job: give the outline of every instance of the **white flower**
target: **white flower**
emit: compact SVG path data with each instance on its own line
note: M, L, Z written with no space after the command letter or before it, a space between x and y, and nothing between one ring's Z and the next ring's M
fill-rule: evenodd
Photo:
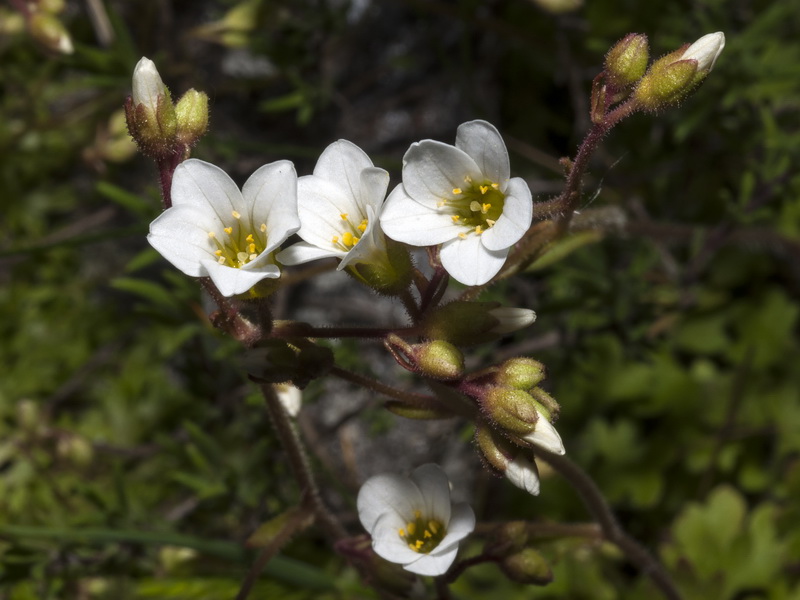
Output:
M147 110L152 112L151 119L158 109L158 101L159 95L163 95L169 99L168 92L153 61L143 56L135 67L132 80L132 97L134 105L144 104Z
M502 335L514 332L529 326L536 320L536 314L533 310L521 308L507 307L498 307L488 311L490 315L498 320L498 324L491 329L491 333Z
M170 262L185 274L196 277L209 276L223 295L230 296L246 292L263 278L279 278L280 271L274 260L274 252L300 225L296 209L296 175L294 167L290 161L278 161L261 167L248 179L241 191L225 172L212 164L195 159L189 159L178 166L174 174L171 191L173 205L151 223L147 241Z
M277 397L287 414L291 417L296 417L299 413L302 402L302 391L293 385L286 383L281 383L274 386Z
M715 63L725 46L725 35L721 31L703 36L691 45L681 56L680 60L688 60L692 59L698 62L697 72L706 71L710 72L713 68Z
M390 176L385 170L375 167L367 155L357 145L345 140L340 140L328 146L319 158L312 175L298 178L298 210L301 226L298 234L304 241L290 247L281 252L277 258L282 264L293 265L323 258L334 257L341 259L338 269L341 270L351 264L371 261L376 252L385 254L385 240L380 230L377 217L385 198Z
M427 139L413 144L404 156L403 183L392 191L381 214L381 227L390 238L415 246L442 245L440 253L442 265L453 278L466 285L480 285L492 278L502 267L512 246L525 234L532 220L532 197L527 184L520 178L511 179L508 153L499 132L489 123L480 120L464 123L458 128L455 146Z
M460 541L473 531L475 524L475 514L467 503L451 503L448 477L436 464L426 464L414 470L409 479L389 473L371 477L360 489L357 502L359 517L363 526L371 534L373 548L378 555L389 561L401 564L408 571L422 575L440 575L446 572L455 559Z
M561 455L565 454L565 448L558 432L543 412L537 409L538 418L536 422L534 431L523 436L522 439L555 454Z

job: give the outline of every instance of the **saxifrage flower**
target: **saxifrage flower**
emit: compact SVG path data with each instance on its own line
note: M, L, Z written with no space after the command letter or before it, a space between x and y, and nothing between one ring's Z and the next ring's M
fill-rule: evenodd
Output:
M442 244L440 254L442 266L456 280L467 285L479 285L487 282L501 269L511 248L526 232L532 221L532 198L529 188L522 178L510 178L509 156L499 132L488 122L477 120L462 124L458 129L455 146L428 139L413 144L405 154L402 175L403 182L390 193L381 215L381 227L390 238L415 246L428 246Z
M274 253L285 240L300 227L297 211L296 191L297 179L293 163L284 160L262 166L248 179L241 191L226 173L214 165L194 158L179 164L175 171L171 189L172 205L151 223L148 242L170 262L185 274L196 277L208 276L224 296L243 294L264 278L278 278L281 272L274 259Z
M389 561L401 564L408 571L422 575L440 575L446 572L456 557L459 542L474 530L475 524L475 514L467 503L452 503L448 477L438 465L426 464L415 469L409 478L391 474L383 474L372 477L360 489L357 501L358 513L362 524L372 537L373 548L378 555Z

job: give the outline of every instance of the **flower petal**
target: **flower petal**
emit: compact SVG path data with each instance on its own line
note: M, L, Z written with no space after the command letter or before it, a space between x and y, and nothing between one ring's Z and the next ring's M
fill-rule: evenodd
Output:
M342 259L336 270L342 270L351 264L366 263L372 262L378 254L386 255L387 251L386 241L381 229L379 221L376 217L372 206L366 206L368 223L367 227L360 240Z
M408 543L400 535L399 529L406 527L406 522L399 520L395 513L382 515L375 524L374 530L371 534L373 548L378 555L387 560L397 563L404 564L416 561L423 555L409 548Z
M454 225L450 216L440 213L435 207L431 208L416 201L408 195L402 183L391 192L385 203L380 216L381 226L385 234L391 238L401 242L416 246L425 246L439 244L455 238L460 231L468 229Z
M327 147L320 156L313 171L313 175L336 185L355 202L360 198L361 183L360 178L362 170L373 167L372 162L364 151L353 143L346 140L340 139Z
M420 492L416 484L407 478L393 474L381 474L372 477L366 481L359 491L357 502L357 507L361 523L368 532L372 533L378 520L386 513L395 513L404 522L411 520L415 510L424 505Z
M272 252L292 234L299 230L300 224L297 209L297 178L294 166L290 161L282 160L265 165L256 170L243 186L242 194L249 209L252 229L257 229L262 223L267 225L267 244L263 252Z
M209 207L216 215L220 222L225 223L231 221L233 210L243 215L249 215L250 211L235 183L223 170L212 164L196 159L189 159L179 164L174 173L171 191L171 195L173 206L192 205L202 209Z
M359 193L357 198L363 212L366 212L366 208L371 206L377 215L386 197L386 193L390 179L388 172L383 169L372 167L363 170L360 175L360 182Z
M403 568L408 571L419 575L436 576L446 573L455 560L458 550L458 546L456 545L441 554L419 554L417 560L403 565Z
M259 269L234 268L219 264L213 259L203 260L201 264L221 293L225 296L232 296L246 292L260 281L266 278L277 278L281 275L279 268L273 264L269 264Z
M562 441L557 431L550 421L539 411L539 417L536 422L535 430L521 438L530 443L538 446L546 450L555 454L561 455L565 454L565 449Z
M474 530L476 521L475 515L473 509L466 503L456 503L451 506L451 515L446 534L438 546L431 554L437 554L443 551L453 544L457 544Z
M172 264L186 275L197 277L207 275L201 264L201 260L213 258L213 250L209 243L208 232L218 229L218 223L215 216L205 213L192 205L172 206L159 216L150 224L150 232L147 237L149 243Z
M282 264L287 265L296 265L315 260L326 258L343 258L347 253L340 251L336 251L316 246L307 242L299 242L283 250L276 256L276 260Z
M506 191L506 196L502 214L493 227L484 232L481 237L483 245L488 249L495 251L510 247L522 238L530 226L532 219L532 198L530 190L522 178L514 178L509 181Z
M515 486L527 492L532 495L538 495L540 491L540 481L538 469L534 461L528 460L524 455L520 454L506 467L505 475L510 482Z
M337 252L338 248L332 242L333 236L342 236L342 214L349 215L350 219L358 221L366 217L366 212L337 185L319 177L313 175L299 178L298 183L298 210L301 226L298 235L306 241L321 248Z
M424 507L419 507L424 517L437 519L447 526L451 518L451 506L449 480L444 471L437 464L429 463L416 468L411 475L411 480L418 486L424 502Z
M497 251L490 251L483 245L479 235L471 234L464 239L459 238L447 242L442 245L440 252L440 258L443 266L450 276L465 285L480 285L487 282L501 269L508 255L509 248Z
M495 127L486 121L476 120L460 125L457 132L455 147L461 149L473 159L485 177L499 184L504 187L510 176L510 165L509 156L504 141Z
M421 204L433 209L444 199L451 200L456 197L452 190L465 186L465 178L469 177L477 181L483 179L483 175L474 160L467 154L454 146L431 140L425 140L411 145L403 160L404 164L402 172L403 184L408 195Z

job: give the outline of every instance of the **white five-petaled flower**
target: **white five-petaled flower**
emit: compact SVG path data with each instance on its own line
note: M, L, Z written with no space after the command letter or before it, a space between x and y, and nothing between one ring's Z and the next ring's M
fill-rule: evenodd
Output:
M360 262L370 262L378 251L385 255L385 242L378 223L378 216L385 198L390 176L385 170L375 167L364 151L354 144L346 140L340 140L329 145L320 156L312 175L298 178L298 210L301 226L298 234L304 241L290 247L281 252L277 258L282 264L293 265L323 258L334 257L340 259L339 270Z
M408 571L422 575L440 575L446 572L455 559L460 541L475 528L475 515L468 503L451 503L449 481L441 468L434 464L426 464L415 469L409 478L391 474L383 474L372 477L360 489L357 502L359 517L363 526L371 534L373 548L378 555L389 561L400 564Z
M525 234L532 221L532 195L527 185L522 178L510 178L509 156L499 132L488 122L478 120L462 124L457 131L455 146L427 139L413 144L403 158L402 183L391 192L381 215L381 227L390 238L415 246L425 246L442 244L440 254L442 265L454 279L466 285L480 285L491 279L502 267L512 246Z
M705 35L692 44L681 56L680 60L697 60L698 63L697 72L706 71L710 72L713 68L715 63L725 46L725 35L721 32L716 32Z
M288 161L279 161L260 167L247 181L241 191L225 172L212 164L195 159L189 159L179 165L175 171L171 188L172 206L151 223L147 241L170 262L185 274L196 277L209 276L223 295L230 296L246 292L264 278L279 278L281 272L274 260L274 252L286 238L300 228L296 205L297 178L293 164Z

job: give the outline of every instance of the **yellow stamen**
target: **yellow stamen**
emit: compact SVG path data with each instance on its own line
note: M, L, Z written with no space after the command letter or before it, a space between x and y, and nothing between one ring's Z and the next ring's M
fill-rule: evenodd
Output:
M481 212L484 214L486 214L491 207L491 204L489 203L485 203L481 205Z
M423 534L423 537L426 538L431 538L432 536L431 532L426 529Z
M451 218L455 224L456 223L458 222L460 218L459 215L452 215Z
M256 247L254 243L250 243L248 246L248 250L251 254L256 252ZM257 255L256 253L255 255Z
M437 203L437 208L440 208L446 205L446 201L444 200L441 201Z
M259 254L253 253L249 255L249 260L254 260L258 255Z
M413 536L415 534L416 526L414 522L411 522L407 523L407 528L408 534Z
M415 543L415 547L414 549L418 551L422 546L424 542L422 541L424 540L417 540Z
M342 240L344 245L349 247L353 245L353 235L349 232L344 232L342 235Z
M432 520L428 522L428 527L434 534L438 532L439 527L438 524L434 521Z
M220 256L224 253L223 252L222 250L216 250L214 253L215 255L219 257Z
M364 219L359 225L357 229L363 233L366 229L368 225L368 220Z
M224 227L224 232L229 235L232 234L233 228L231 227L226 227L225 229Z
M498 190L499 188L499 183L492 183L491 185L493 189Z
M333 236L332 239L332 243L337 244L339 241L339 237L337 236Z
M238 211L234 210L233 210L231 214L236 219L240 219L241 217L240 213Z
M484 194L488 192L489 188L489 186L481 185L483 186L479 186L479 187L481 194Z
M482 232L483 231L481 226L479 225L475 227L475 230L474 230L477 235L480 235Z
M346 213L341 213L340 216L342 220L347 220L348 218L348 214Z
M225 264L226 260L224 257L220 256L217 261L220 265Z
M451 191L454 195L458 195L462 194L462 192L461 188L455 188Z
M486 222L489 227L490 227L494 226L496 222L495 220L487 219L486 218Z
M262 223L260 226L260 231L263 232L261 233L266 232L267 228L266 224Z
M245 240L247 242L252 243L255 241L253 237L253 236L252 232L250 235L249 233Z
M208 233L208 237L212 239L214 239L216 237L214 232L213 231L209 231Z
M462 239L466 239L467 235L465 233L461 232L462 233L458 233L458 237Z
M405 529L401 528L398 530L400 537L406 537Z

